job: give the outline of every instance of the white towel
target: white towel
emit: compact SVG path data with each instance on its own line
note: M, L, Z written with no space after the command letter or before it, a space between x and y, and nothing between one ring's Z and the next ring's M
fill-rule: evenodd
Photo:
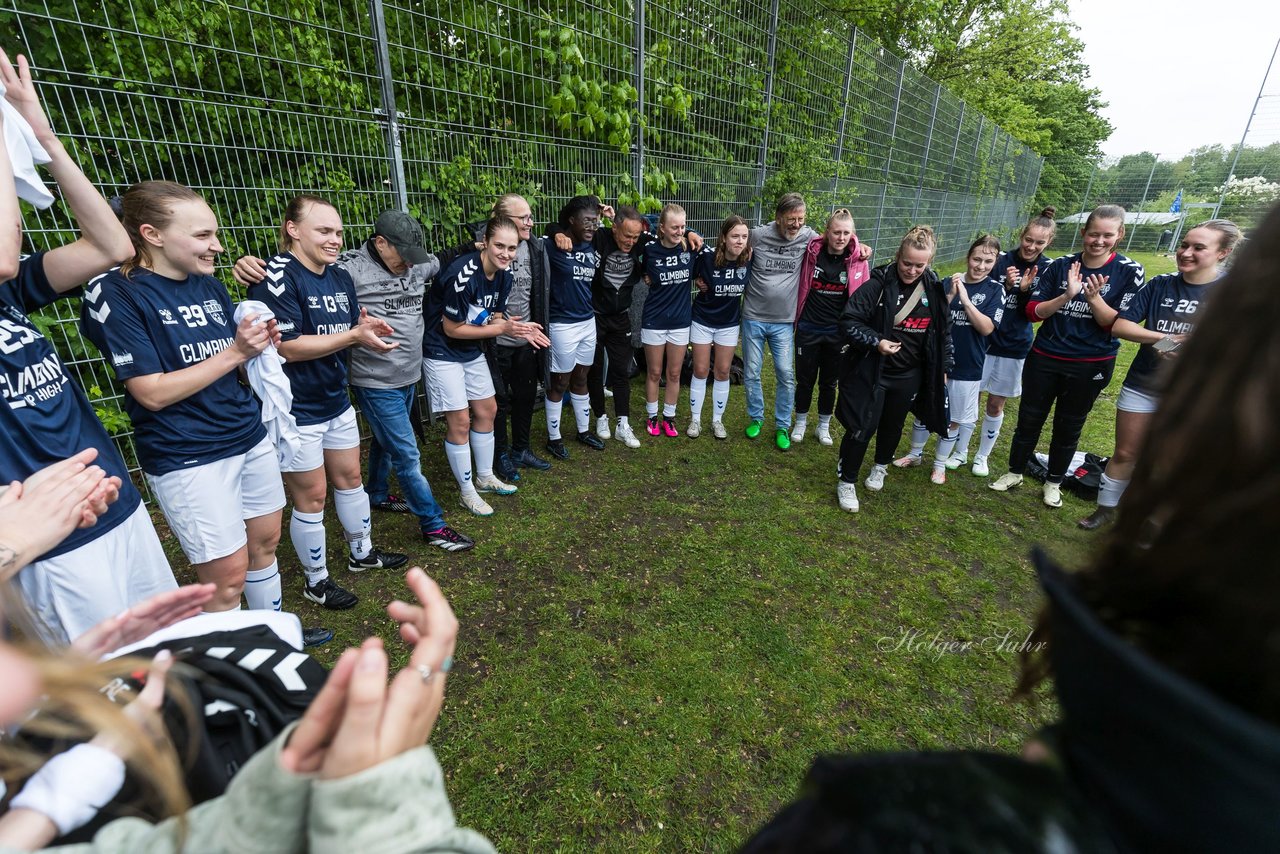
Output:
M54 197L45 186L36 169L36 165L50 162L50 156L36 138L31 126L4 96L6 91L4 85L0 82L0 121L3 125L5 142L14 175L18 197L41 209L47 208L53 204Z
M265 350L246 364L246 371L251 386L261 402L261 419L276 449L280 467L284 470L290 466L302 447L302 439L295 420L291 413L292 399L291 387L282 367L285 360L270 343ZM274 319L275 315L264 302L246 299L237 306L234 316L237 326L247 314L257 314L259 324Z

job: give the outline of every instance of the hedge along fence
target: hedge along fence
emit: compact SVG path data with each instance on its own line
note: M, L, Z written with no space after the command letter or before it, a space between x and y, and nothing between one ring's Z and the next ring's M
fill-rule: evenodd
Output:
M652 212L670 200L687 208L690 226L712 236L728 212L767 220L777 193L805 191L815 227L835 205L853 210L859 235L885 259L910 223L932 222L940 235L939 261L959 257L976 232L1016 230L1035 189L1042 161L1025 146L833 14L786 0L715 2L708 0L607 0L593 4L509 3L492 0L232 0L44 1L35 9L0 0L0 31L17 34L20 44L5 47L30 57L52 121L88 175L109 196L147 177L177 180L200 191L219 215L228 257L270 251L285 202L299 192L319 192L335 201L355 242L384 208L402 207L421 219L435 245L455 242L501 191L525 193L541 221L551 220L568 196L587 191ZM121 391L95 351L79 338L75 300L52 306L39 320L78 375L131 460L129 422L120 410ZM64 208L25 216L30 248L57 246L75 234Z

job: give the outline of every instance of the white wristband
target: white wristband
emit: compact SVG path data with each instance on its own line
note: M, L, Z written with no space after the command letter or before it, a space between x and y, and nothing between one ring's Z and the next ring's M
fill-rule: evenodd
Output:
M125 765L121 758L104 748L82 743L52 758L29 779L21 791L11 802L11 808L29 809L47 816L63 836L89 822L122 788L125 777Z

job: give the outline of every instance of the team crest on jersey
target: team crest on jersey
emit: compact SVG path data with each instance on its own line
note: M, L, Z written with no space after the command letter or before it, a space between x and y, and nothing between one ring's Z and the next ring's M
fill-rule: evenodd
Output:
M842 285L848 285L848 278L847 271L842 271L839 275L839 280Z
M1172 297L1164 297L1161 303L1161 308L1170 308L1174 307L1175 302Z
M177 322L170 310L165 308L159 308L158 312L164 325L176 325Z
M686 251L680 253L680 262L683 264L688 264L691 257L690 253Z
M226 325L226 320L222 304L216 300L211 299L204 301L203 306L205 313L220 325Z
M976 307L981 305L985 302L986 294L979 293L971 296L971 300L972 304Z
M344 313L349 311L349 297L345 291L338 291L335 295L336 300L339 307Z
M308 307L312 309L316 309L320 308L318 296L314 295L308 295Z
M744 266L738 268L736 272L737 278L741 279L745 279L747 275L747 268Z
M1102 286L1099 292L1099 296L1105 297L1111 289L1111 285L1109 283Z

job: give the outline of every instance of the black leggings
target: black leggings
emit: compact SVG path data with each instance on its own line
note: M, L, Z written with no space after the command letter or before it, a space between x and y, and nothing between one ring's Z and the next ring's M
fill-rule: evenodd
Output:
M1037 443L1051 407L1054 413L1049 449L1048 480L1054 483L1061 483L1074 454L1084 425L1095 401L1111 380L1115 364L1114 360L1080 362L1050 358L1033 350L1025 361L1023 371L1023 393L1020 401L1017 425L1011 442L1009 470L1021 475Z
M538 380L537 354L531 345L515 347L496 344L494 361L490 363L495 386L497 409L494 426L495 450L500 453L510 448L517 450L529 450L531 425ZM507 442L507 423L510 418L511 442Z
M604 376L604 353L608 355L608 383L613 393L615 415L619 417L630 417L630 371L633 355L631 344L631 322L628 312L615 315L596 315L596 327L597 339L594 360L588 373L588 390L594 416L598 418L605 415Z
M814 383L818 382L818 413L825 416L833 414L839 377L841 343L830 336L797 331L795 342L795 369L796 373L795 412L799 414L807 414L811 406Z
M875 434L876 448L874 459L876 465L887 465L892 462L903 432L906 418L921 386L923 374L918 372L905 377L882 377L875 390L871 413L867 419L868 424L878 422ZM841 480L850 483L856 483L870 440L870 436L861 440L854 438L854 431L846 431L841 443L838 473Z

